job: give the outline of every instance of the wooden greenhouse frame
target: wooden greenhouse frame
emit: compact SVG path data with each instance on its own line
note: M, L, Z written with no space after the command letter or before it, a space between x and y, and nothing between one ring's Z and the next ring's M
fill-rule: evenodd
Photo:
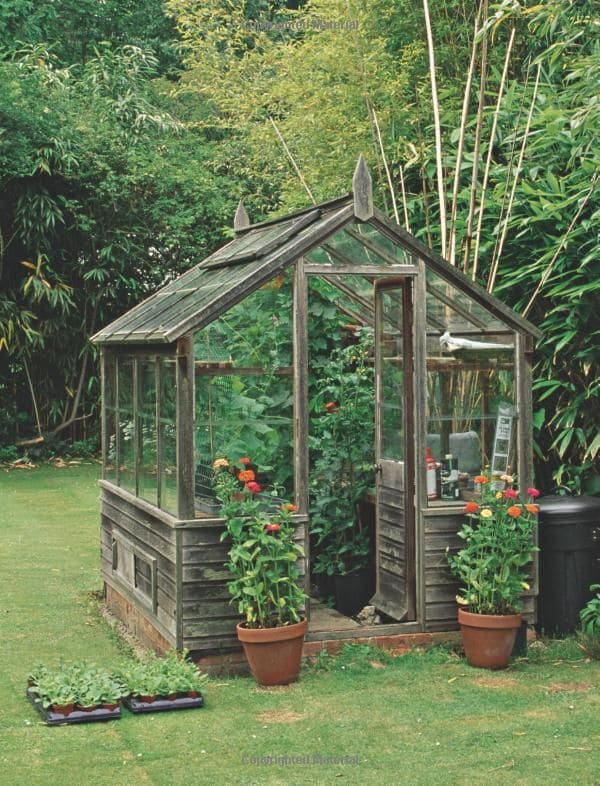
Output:
M491 457L498 445L497 393L489 387L503 369L504 390L509 390L509 436L498 454L517 467L521 486L532 485L531 361L537 329L375 208L369 172L362 156L356 168L351 194L278 218L251 225L241 204L235 216L233 240L93 336L92 341L100 347L103 395L101 509L102 571L108 606L146 643L159 650L188 648L197 658L239 650L234 626L239 619L227 596L226 546L220 539L225 524L218 514L197 510L194 482L195 464L194 439L196 374L212 374L211 368L200 367L194 352L194 335L286 270L293 281L293 358L288 372L293 386L293 467L297 531L307 550L305 577L309 582L309 534L308 280L314 276L323 278L356 303L356 313L375 330L376 461L373 469L376 494L375 555L377 582L373 601L384 623L340 630L308 630L307 641L377 637L456 629L456 584L447 568L446 547L456 547L469 483L480 455ZM460 451L464 442L476 451L476 458L462 458L465 489L452 488L459 499L443 499L427 485L426 448L434 443L437 454ZM481 426L460 419L461 412L448 410L448 390L467 397L475 384L481 407ZM534 565L532 589L526 598L525 613L534 620L538 573ZM155 468L151 476L140 471L150 443Z

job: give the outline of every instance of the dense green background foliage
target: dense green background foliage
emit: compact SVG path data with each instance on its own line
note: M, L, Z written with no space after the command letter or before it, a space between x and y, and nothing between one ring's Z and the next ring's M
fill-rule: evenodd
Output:
M423 3L410 0L314 0L310 3L212 0L145 0L141 3L45 2L10 0L0 11L0 185L0 445L35 433L34 388L41 429L47 434L86 414L86 432L63 428L59 435L95 434L96 375L86 342L88 334L200 257L226 237L235 203L242 193L253 219L308 203L347 191L357 154L364 151L372 169L378 205L440 251L443 236L454 238L456 263L541 327L545 334L536 351L536 432L538 481L547 489L553 478L579 487L596 488L598 386L594 352L597 336L594 308L599 284L591 269L598 256L600 207L597 85L600 79L600 39L593 0L481 1L478 36L473 35L479 7L461 0L429 0L438 92L432 92ZM461 115L473 39L477 40L471 89ZM435 104L439 104L440 148L435 149Z

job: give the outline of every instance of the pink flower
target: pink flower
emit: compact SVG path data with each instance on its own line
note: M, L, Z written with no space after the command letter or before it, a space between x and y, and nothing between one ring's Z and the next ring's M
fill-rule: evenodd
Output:
M513 489L509 489L511 488L505 490L504 494L506 498L513 499L517 499L518 497L518 493Z
M253 481L250 481L246 484L246 488L252 493L258 493L262 491L262 487L257 482Z
M527 490L527 494L532 498L536 498L540 496L540 491L533 487L529 487Z

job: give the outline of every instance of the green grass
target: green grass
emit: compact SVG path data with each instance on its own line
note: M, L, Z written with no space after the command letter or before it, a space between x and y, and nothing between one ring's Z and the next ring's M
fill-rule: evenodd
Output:
M368 647L347 647L338 658L322 658L317 665L304 669L301 681L290 688L259 690L250 679L212 679L207 691L207 707L197 711L148 716L125 716L115 723L47 728L24 699L26 673L35 663L87 658L107 667L117 663L127 650L99 615L91 593L101 587L99 572L97 464L61 469L14 470L0 473L0 623L2 666L0 673L0 784L8 786L138 786L196 786L200 784L444 784L571 784L597 786L600 782L600 663L585 660L573 639L530 647L529 656L499 674L473 669L450 651L439 648L395 658ZM267 757L358 757L358 763L261 764L254 761Z

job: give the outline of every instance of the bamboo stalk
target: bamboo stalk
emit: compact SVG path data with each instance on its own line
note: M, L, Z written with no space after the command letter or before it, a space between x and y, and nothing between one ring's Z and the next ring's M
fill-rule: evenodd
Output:
M502 75L498 91L497 100L492 123L484 172L480 202L477 226L475 234L475 243L472 274L472 280L476 279L480 246L483 216L492 157L494 143L497 127L501 103L505 85L516 31L516 27L513 26L507 47Z
M275 132L285 151L294 169L313 204L316 204L316 201L301 172L279 129L271 116L269 116L269 120L274 128Z
M469 107L469 103L476 56L477 48L477 36L479 29L479 11L475 19L474 36L464 93L457 151L453 187L451 213L449 229L450 236L446 256L451 265L455 265L456 229L456 221L458 206L458 194L462 161Z
M26 359L23 356L23 363L29 387L35 414L36 421L36 425L38 432L39 437L42 437L42 432L39 412L34 388Z
M481 54L479 95L476 122L470 194L465 243L463 270L466 274L468 269L471 247L477 193L479 164L479 157L484 107L485 103L485 87L487 75L487 36L483 36ZM483 16L487 18L487 0L483 1Z
M428 49L434 123L437 179L440 217L441 247L443 253L446 248L446 210L445 193L442 158L441 128L435 69L435 57L428 0L423 0L423 5L425 18Z
M391 198L396 223L400 224L398 211L396 197L390 172L382 140L380 128L375 108L371 105L372 116L377 136L380 151L385 171Z
M600 171L597 171L594 176L589 190L579 207L562 238L558 248L552 258L545 270L537 286L525 308L522 312L523 316L527 316L536 298L551 274L555 263L558 257L564 248L569 236L590 199L600 178Z
M536 101L541 71L541 63L538 66L534 88L520 152L514 177L510 196L496 255L489 276L487 288L488 292L492 292L495 282L502 252L508 229L508 225L514 201L517 186L522 166Z
M407 202L405 184L403 169L402 165L399 163L399 173L401 188L403 209L405 224L406 231L410 232L409 216L408 215Z
M515 123L512 141L506 167L507 173L512 171L517 145L517 135L520 124L524 106L525 97L529 84L531 63L527 68L519 109ZM507 186L503 192L496 226L500 227L503 221L509 193ZM495 237L494 246L491 256L492 263L496 254L500 238L500 233L498 232ZM508 183L508 173L506 179Z

